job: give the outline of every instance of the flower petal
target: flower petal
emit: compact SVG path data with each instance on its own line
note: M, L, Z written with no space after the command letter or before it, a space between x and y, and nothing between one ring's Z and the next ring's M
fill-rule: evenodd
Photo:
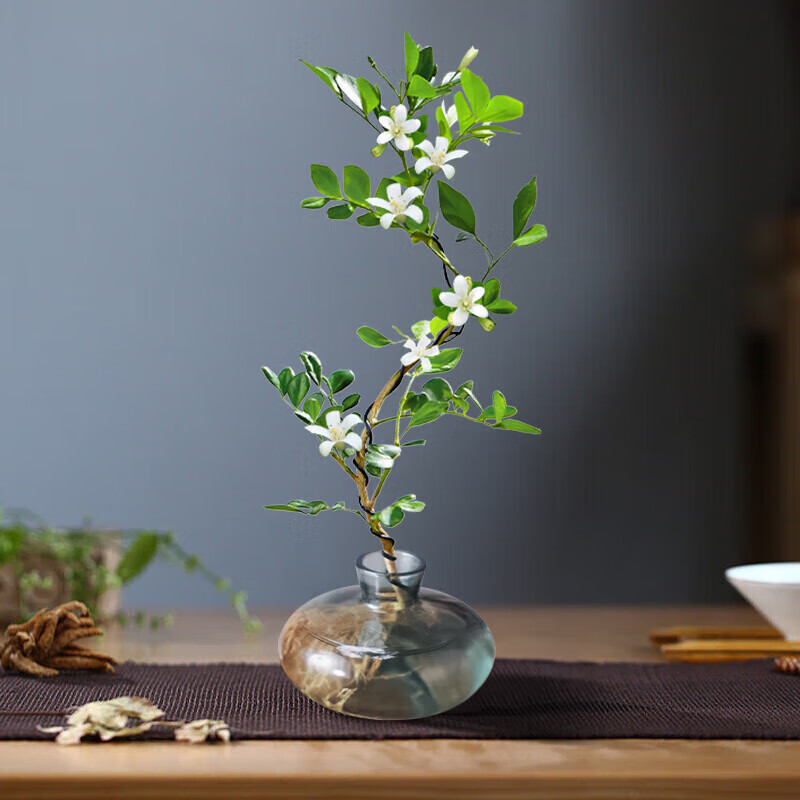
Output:
M429 156L434 152L434 146L430 141L426 139L421 142L416 146L424 152Z
M313 434L327 437L331 436L329 430L319 425L312 424L304 427L309 432Z
M444 163L441 167L441 169L446 178L449 180L453 178L455 173L455 168L451 165Z
M361 419L358 414L352 413L344 417L341 424L346 431L350 431L350 429L357 425L361 423Z
M348 445L357 451L361 450L362 444L362 440L360 436L352 432L346 435L343 440L346 445Z
M406 133L414 133L419 129L421 125L421 121L418 119L410 119L402 125L402 130Z
M422 196L423 194L422 190L418 187L409 187L403 192L402 197L403 202L408 205L414 201L417 198Z
M453 284L453 290L458 298L465 298L467 295L469 290L469 286L465 276L459 275L455 277Z
M408 349L413 351L416 347L416 343L415 341L411 339L407 339L403 346L404 347Z
M341 422L341 415L339 410L333 409L326 414L325 421L329 429L339 425Z
M383 229L388 229L390 228L395 217L395 215L391 213L387 213L382 215L380 219L380 224Z
M470 313L478 317L485 318L489 316L488 310L482 305L478 304L474 304L470 309Z
M473 302L477 302L479 300L484 296L485 292L485 287L474 287L469 293L469 297Z
M435 142L436 150L446 153L450 143L446 137L440 136L436 136Z
M426 356L433 357L439 355L440 349L438 345L434 345L426 349Z
M319 451L321 455L325 457L329 456L334 444L331 440L325 440L320 443L319 447Z
M424 170L432 166L432 162L427 156L423 156L417 160L415 166L415 170L418 175Z
M432 340L426 335L422 334L418 340L419 347L422 349L428 348Z
M410 218L418 224L422 223L424 217L422 209L416 205L410 205L406 210L405 215Z
M384 131L379 134L377 138L377 143L385 145L393 138L392 134L388 131Z
M468 151L464 150L454 150L446 154L446 159L447 161L455 159L460 158L468 154Z
M418 358L415 352L408 352L410 353L403 354L400 359L403 366L409 366L419 359Z
M375 207L380 208L391 211L392 209L388 201L380 198L367 198L367 202Z
M429 358L423 357L420 361L423 371L427 372L431 370L431 363Z
M464 325L467 321L469 317L469 313L465 309L458 307L453 313L453 326L459 326Z
M390 201L398 200L402 194L402 187L400 183L392 183L387 188L387 196Z
M398 149L402 151L406 151L412 149L413 143L410 138L403 133L401 134L395 137L395 145Z
M393 125L391 117L385 115L381 115L378 120L379 122L384 128L388 129Z
M392 115L393 119L396 124L401 125L406 121L407 117L407 109L404 104L400 104L396 106Z
M443 305L454 308L458 305L459 301L458 297L455 293L451 292L442 292L439 296L439 300Z

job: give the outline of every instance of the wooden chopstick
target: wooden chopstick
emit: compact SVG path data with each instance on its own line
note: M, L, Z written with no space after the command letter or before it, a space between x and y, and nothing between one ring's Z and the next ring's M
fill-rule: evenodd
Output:
M781 633L771 626L764 625L760 626L676 626L663 628L655 630L650 633L650 641L657 645L671 644L686 640L749 640L769 640L782 639Z
M698 662L717 662L745 660L774 657L785 655L800 655L800 643L781 640L747 639L738 640L687 640L661 646L661 653L670 660Z

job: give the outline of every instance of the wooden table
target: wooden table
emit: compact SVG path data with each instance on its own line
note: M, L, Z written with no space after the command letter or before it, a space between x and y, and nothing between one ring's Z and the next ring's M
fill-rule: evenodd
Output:
M432 740L371 742L351 741L265 741L203 746L132 742L64 747L42 742L0 742L0 799L5 800L49 798L56 800L127 800L131 798L157 798L235 800L243 798L277 798L281 800L442 800L446 798L502 800L537 798L599 800L629 798L751 798L755 800L800 797L800 742L631 740L555 741L472 741ZM754 612L739 607L599 608L489 608L481 610L494 633L500 657L534 657L573 660L659 660L646 638L650 628L675 624L750 624L757 621ZM102 648L126 658L158 662L213 661L275 661L277 636L286 614L274 610L261 614L266 630L257 638L244 640L230 616L221 612L184 612L170 634L112 630Z

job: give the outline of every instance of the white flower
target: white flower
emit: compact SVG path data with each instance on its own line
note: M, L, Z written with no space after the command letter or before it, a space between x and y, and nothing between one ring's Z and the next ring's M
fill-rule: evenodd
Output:
M448 109L444 100L443 100L441 104L441 108L448 126L451 127L457 122L457 110L455 104L452 104Z
M447 72L442 78L441 81L441 85L445 85L451 81L459 74L458 71ZM431 82L434 83L434 81Z
M415 362L419 361L424 371L429 371L431 368L430 358L439 354L439 349L438 345L431 346L431 340L428 336L422 335L417 342L409 338L405 343L404 347L409 349L410 353L404 354L401 358L401 363L405 366L409 366Z
M327 413L325 420L327 428L319 425L307 425L306 430L314 434L325 437L325 441L320 442L319 451L322 456L328 456L334 447L341 450L348 446L356 450L360 450L362 443L360 436L350 431L353 427L361 422L360 417L356 414L349 414L342 420L339 410L332 410Z
M444 136L437 136L434 145L426 139L417 146L427 154L418 159L415 165L415 170L418 174L428 168L434 173L441 169L447 179L452 179L455 173L455 168L447 162L464 156L469 152L465 150L456 150L448 152L449 141Z
M387 201L376 197L368 198L367 202L374 206L383 209L387 212L380 217L380 224L384 229L388 229L394 220L401 223L408 217L420 224L423 219L423 213L420 207L412 204L415 199L422 196L423 192L417 187L410 187L403 192L401 184L395 182L387 187Z
M488 311L484 306L477 303L483 296L485 292L484 287L476 287L470 290L468 281L463 275L459 275L454 279L452 292L443 292L439 295L439 299L442 304L455 309L452 318L454 326L459 326L465 324L471 314L477 317L488 317Z
M411 150L413 143L407 134L417 131L422 123L417 119L407 120L407 108L401 104L392 109L389 116L379 116L379 123L387 130L379 134L377 138L377 144L386 144L392 140L399 151Z

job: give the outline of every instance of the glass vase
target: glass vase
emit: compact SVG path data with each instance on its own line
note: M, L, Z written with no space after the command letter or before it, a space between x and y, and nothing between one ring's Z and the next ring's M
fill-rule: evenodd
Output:
M413 719L438 714L462 703L483 684L493 665L495 650L493 638L483 619L465 603L445 593L420 587L426 563L410 552L396 551L395 571L389 573L381 551L361 555L356 562L358 584L321 594L296 610L283 627L280 640L280 658L283 669L295 686L312 700L338 713L373 719Z

